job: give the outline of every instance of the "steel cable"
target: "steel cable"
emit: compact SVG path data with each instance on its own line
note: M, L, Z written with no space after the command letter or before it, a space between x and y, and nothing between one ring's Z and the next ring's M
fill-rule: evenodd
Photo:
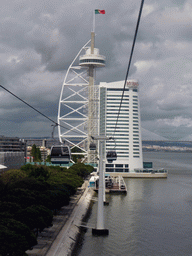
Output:
M126 84L128 78L129 72L130 67L133 53L136 40L137 36L137 34L139 26L141 16L144 2L144 0L142 0L141 3L140 9L137 22L136 26L135 33L132 46L131 52L130 56L127 70L125 79L124 84L123 90L122 94L119 108L116 121L115 127L114 131L113 136L114 137L117 127L118 122L121 109L123 99L125 90Z

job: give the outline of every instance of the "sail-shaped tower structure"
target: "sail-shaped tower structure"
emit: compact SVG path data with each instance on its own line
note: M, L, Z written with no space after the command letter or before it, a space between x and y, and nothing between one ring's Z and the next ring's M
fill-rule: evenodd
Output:
M70 145L72 150L75 147L81 151L73 154L83 154L87 163L97 163L97 146L91 149L89 145L98 143L93 141L93 137L98 134L99 127L98 126L98 108L99 90L98 85L95 85L95 72L96 68L105 66L105 57L99 54L99 49L94 47L95 41L95 32L91 32L91 38L81 49L70 65L65 76L60 96L58 111L58 129L59 139L61 143L66 143Z

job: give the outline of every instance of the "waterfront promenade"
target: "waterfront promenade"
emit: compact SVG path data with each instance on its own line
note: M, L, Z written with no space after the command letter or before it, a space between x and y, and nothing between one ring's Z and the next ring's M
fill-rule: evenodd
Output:
M89 183L86 179L82 187L78 189L77 193L72 197L69 205L62 207L58 215L54 216L53 221L53 226L49 228L45 228L39 235L37 241L38 239L38 245L34 246L33 250L28 250L26 253L30 256L61 256L59 255L65 256L69 256L75 244L77 236L79 232L79 228L78 227L81 223L82 219L86 214L90 204L91 199L93 195L93 191L88 187Z

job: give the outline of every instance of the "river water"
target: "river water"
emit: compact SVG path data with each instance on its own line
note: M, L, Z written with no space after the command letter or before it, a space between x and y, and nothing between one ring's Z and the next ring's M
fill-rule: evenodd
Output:
M173 256L187 256L192 255L192 155L188 153L149 152L144 152L144 161L152 161L154 168L165 168L169 170L168 179L125 179L127 187L127 195L106 195L110 205L104 207L105 223L105 228L109 228L109 236L103 237L99 237L93 236L91 228L84 234L81 245L78 246L78 250L73 254L80 256ZM94 226L96 222L97 210L97 202L95 202L92 208L92 212L88 221L88 226Z

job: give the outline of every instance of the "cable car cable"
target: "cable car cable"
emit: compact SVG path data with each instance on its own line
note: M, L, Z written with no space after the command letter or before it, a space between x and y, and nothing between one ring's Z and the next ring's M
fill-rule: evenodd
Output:
M20 98L10 91L1 85L0 86L1 87L9 93L18 99L31 108L46 118L52 122L56 124L54 125L58 125L55 121L51 119L44 114L38 110L36 109L25 101Z
M144 2L144 0L142 0L141 3L140 9L137 22L136 26L135 33L132 46L131 52L128 65L125 79L124 84L123 90L122 94L119 108L116 121L115 127L113 135L114 136L116 131L117 125L119 118L120 113L123 99L125 90L126 83L128 78L129 72L130 67L133 53L136 40L138 30L141 16L142 11Z
M23 100L19 97L4 87L5 86L0 85L1 88L5 90L12 95L21 101L29 107L33 109L33 110L37 112L41 115L45 117L47 119L55 124L55 126L59 126L65 129L69 130L68 128L59 124L44 114L29 104L25 101ZM72 131L78 134L80 134L76 132L78 131Z

